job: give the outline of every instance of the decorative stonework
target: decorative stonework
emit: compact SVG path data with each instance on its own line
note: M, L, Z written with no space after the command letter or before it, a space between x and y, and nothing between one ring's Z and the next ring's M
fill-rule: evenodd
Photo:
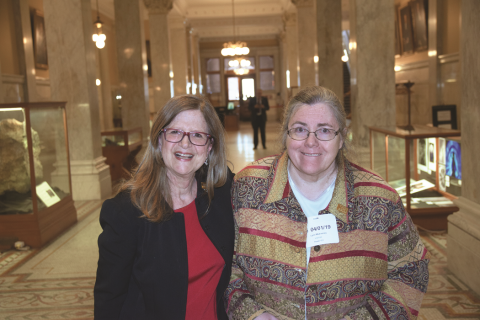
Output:
M145 7L148 9L149 14L168 14L173 7L173 0L144 0Z
M298 14L294 13L285 12L282 17L283 22L286 27L291 26L296 26L297 22L297 15Z
M312 0L292 0L292 3L297 7L313 7L314 3L314 1Z

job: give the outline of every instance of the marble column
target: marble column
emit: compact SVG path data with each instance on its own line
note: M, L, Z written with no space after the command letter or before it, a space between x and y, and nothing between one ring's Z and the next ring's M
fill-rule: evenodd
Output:
M318 84L330 89L343 101L344 90L343 87L343 66L341 58L343 54L342 37L342 12L341 1L335 0L316 0L317 24L317 39L318 55L319 59L318 64Z
M174 96L185 94L187 93L188 65L188 55L187 40L186 23L185 18L178 15L170 15L168 20L170 37L170 44L171 52L174 52L171 58L172 67L174 84Z
M170 88L170 73L171 69L170 58L169 33L167 16L173 6L173 0L144 0L145 5L148 10L149 15L151 59L154 95L154 108L155 112L159 111L168 101L171 97Z
M351 56L350 60L351 74L351 97L353 142L357 147L358 161L363 165L369 168L369 126L396 126L395 118L396 112L395 99L394 48L394 1L373 2L369 0L350 0L350 44Z
M193 30L190 26L186 28L187 51L187 89L188 87L187 93L192 94L193 92L194 79L193 78L193 53L194 55L193 49L194 51L193 44Z
M72 195L74 200L82 200L103 199L111 195L111 180L108 165L105 164L105 159L102 155L97 91L95 83L95 50L92 38L93 27L90 0L50 0L44 2L45 28L48 45L49 68L51 91L51 97L53 101L67 101L66 109L70 152L70 159L72 186ZM52 180L58 175L60 181L62 173L68 172L62 164L57 162L56 172L52 174Z
M3 83L2 74L1 61L0 64L0 103L4 103L4 89L5 91Z
M115 22L118 69L119 74L120 90L122 98L122 128L127 129L137 127L141 127L143 136L143 144L145 148L148 139L150 130L149 124L148 81L145 38L144 29L144 19L141 12L139 0L114 0Z
M316 56L316 44L317 40L316 33L316 13L314 7L314 0L292 0L292 3L296 5L297 9L297 23L298 41L297 45L299 50L298 52L300 87L303 88L316 84L316 76L315 72L316 66L313 58Z
M442 47L441 24L446 23L442 18L443 16L442 12L443 0L428 0L428 45L429 79L429 106L442 104L441 91L441 81L440 62L437 56L442 55L441 49Z
M195 81L197 84L197 94L204 94L205 92L203 88L202 77L202 66L200 54L200 38L197 33L196 35L195 33L194 44L195 51L194 66L194 75Z
M113 121L113 110L112 93L110 77L108 47L112 45L112 42L107 40L103 49L96 49L97 53L98 70L99 78L101 81L99 88L99 97L102 97L99 101L101 105L100 111L101 125L102 130L110 130L114 128ZM105 33L106 26L103 27Z
M288 50L286 40L286 32L284 31L280 33L278 38L280 46L279 50L280 62L280 90L282 101L284 102L284 106L287 103L288 93L286 71L288 68ZM283 110L282 110L278 119L280 121L282 120Z
M15 31L19 64L20 68L20 72L25 78L23 87L24 91L24 102L33 102L37 101L36 78L32 34L30 15L28 0L18 0L16 1L12 1L15 25L16 26Z
M286 51L287 68L289 75L287 82L290 88L294 88L299 86L299 78L298 49L298 42L297 21L297 17L296 13L292 12L287 12L283 15L283 19L285 27L285 38L287 50Z
M480 71L480 59L478 55L480 48L478 41L471 41L477 36L480 29L480 7L477 0L461 0L461 28L460 45L462 105L461 117L462 127L461 149L462 157L462 196L454 202L461 210L448 217L448 267L454 274L474 291L480 295L480 188L478 182L480 175L480 167L477 160L480 156L480 147L477 140L480 135L480 109L478 105L480 98L480 93L478 89L480 82L478 75Z

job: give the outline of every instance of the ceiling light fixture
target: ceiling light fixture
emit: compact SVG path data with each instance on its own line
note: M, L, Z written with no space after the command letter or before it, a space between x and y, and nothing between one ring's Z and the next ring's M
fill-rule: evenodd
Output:
M221 51L221 54L224 56L247 55L250 51L250 50L247 46L246 42L236 41L235 21L234 8L234 0L232 0L232 7L233 29L233 42L226 42L224 43L224 47Z
M99 16L99 11L98 0L97 1L97 19L94 23L97 32L92 35L92 39L95 43L97 48L101 49L105 47L105 44L106 36L102 31L102 26L103 24Z

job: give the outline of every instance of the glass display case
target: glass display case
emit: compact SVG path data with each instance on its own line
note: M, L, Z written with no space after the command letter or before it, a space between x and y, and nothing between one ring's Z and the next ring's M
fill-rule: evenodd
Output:
M397 127L370 127L370 142L371 168L389 183L400 195L406 209L416 224L430 230L442 230L447 229L447 215L459 210L452 201L461 195L462 174L461 169L461 146L460 131L419 125L414 125L414 130L407 130Z
M120 128L101 132L102 140L102 150L103 156L107 158L106 162L110 167L110 172L112 183L122 178L128 178L131 169L137 165L135 157L141 149L143 137L141 127L137 127L130 129L122 129Z
M56 236L77 221L77 217L71 193L71 187L66 118L65 111L65 102L42 102L40 103L26 103L0 104L0 238L18 239L33 247L39 247Z

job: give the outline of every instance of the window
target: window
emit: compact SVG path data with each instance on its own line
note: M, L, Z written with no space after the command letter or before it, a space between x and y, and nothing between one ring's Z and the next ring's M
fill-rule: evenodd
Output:
M260 69L274 69L274 61L272 56L260 56L259 59Z
M207 59L207 69L206 67L207 72L220 72L220 59L218 58L210 58L212 59Z
M274 61L273 56L260 56L259 58L260 76L260 87L262 90L269 91L275 90L274 67Z
M219 93L221 92L220 69L220 59L218 58L208 58L210 59L206 59L206 81L207 93L211 94L214 93Z
M254 79L252 78L245 78L243 79L242 80L242 86L243 100L245 101L250 97L254 97L255 95L255 88Z
M228 101L240 100L239 80L239 78L237 77L229 77L227 78L228 82Z

